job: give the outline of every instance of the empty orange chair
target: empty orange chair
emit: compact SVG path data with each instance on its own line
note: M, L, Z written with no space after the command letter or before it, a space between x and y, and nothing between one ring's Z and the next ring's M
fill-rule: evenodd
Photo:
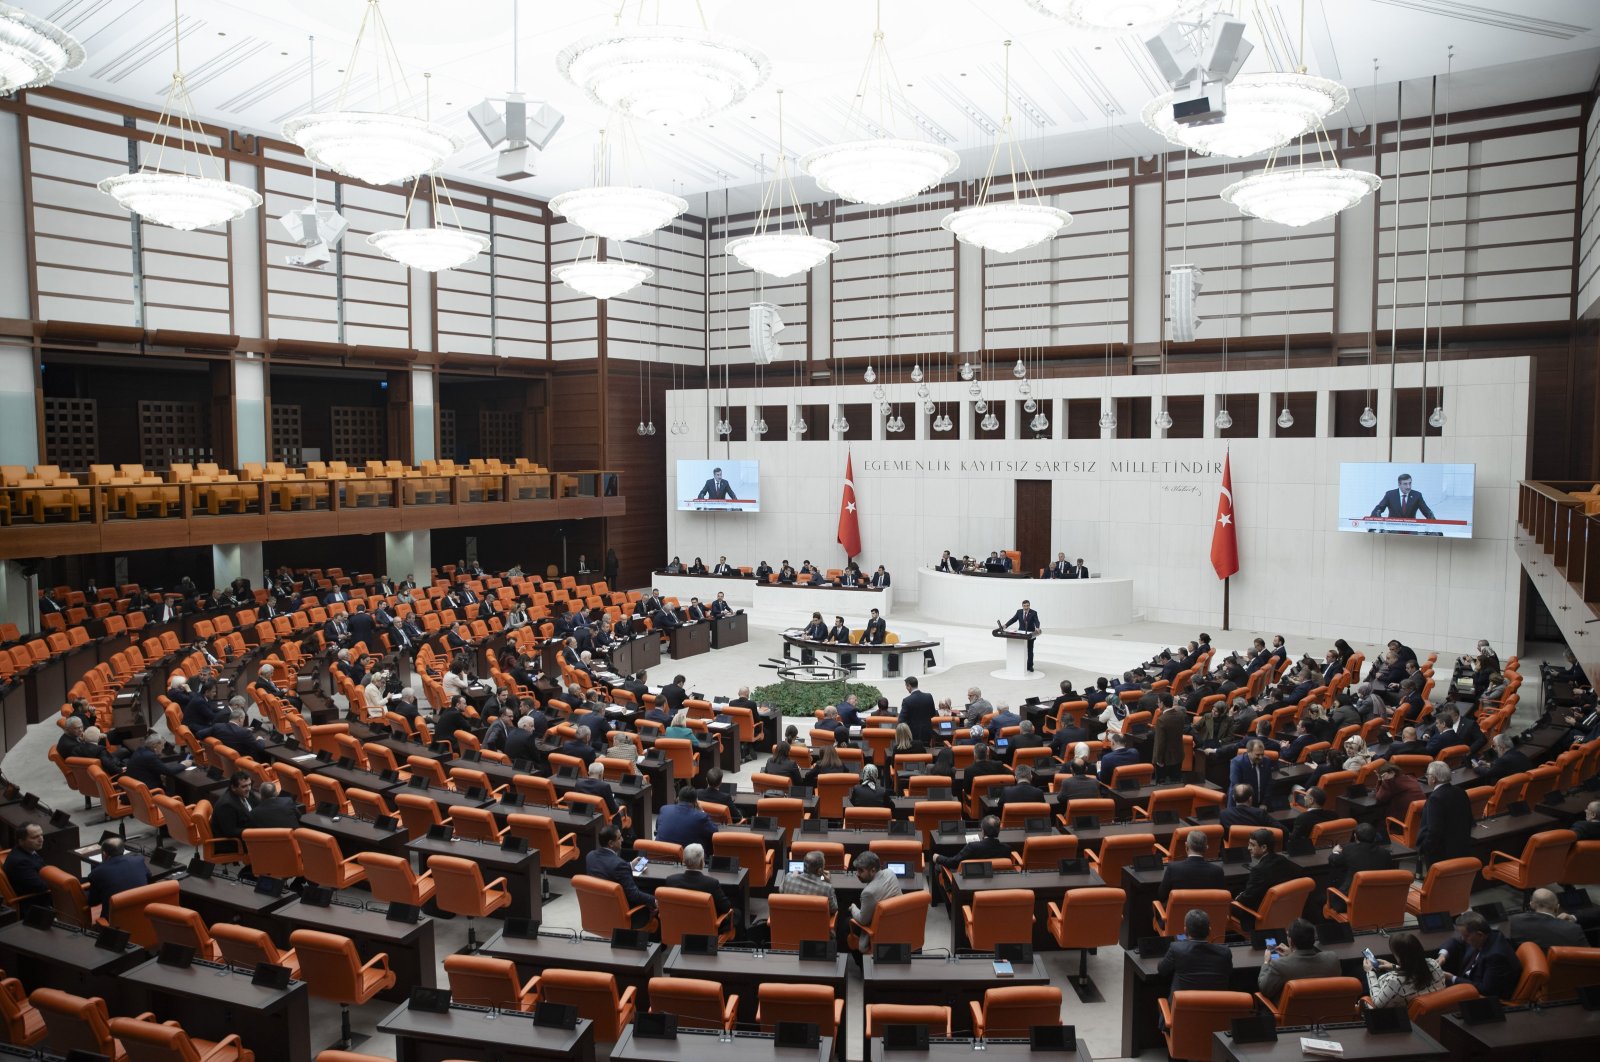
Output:
M908 839L877 839L869 842L868 850L878 855L884 864L895 863L904 863L908 870L921 874L925 868L925 851L920 841Z
M110 1019L111 1034L123 1043L129 1062L254 1062L254 1053L241 1045L238 1035L231 1035L221 1041L215 1042L190 1037L180 1026L153 1021L119 1017Z
M1323 913L1325 918L1347 923L1354 927L1376 929L1394 928L1403 924L1413 879L1411 872L1402 870L1370 870L1358 872L1352 877L1349 896L1330 885L1326 892L1345 901L1346 909L1340 912L1325 902Z
M1557 881L1564 870L1568 856L1577 839L1573 830L1558 829L1540 832L1529 837L1520 858L1510 856L1500 851L1491 852L1489 863L1483 870L1483 876L1489 880L1497 880L1525 892Z
M1558 880L1565 884L1579 886L1600 883L1600 840L1580 840L1574 844L1569 854L1566 867Z
M1013 986L986 989L981 1005L976 1000L969 1003L974 1038L1027 1038L1034 1026L1056 1026L1061 1024L1060 1015L1062 996L1060 989L1052 986Z
M1080 798L1067 801L1064 810L1057 818L1063 827L1071 828L1075 820L1080 817L1093 818L1098 826L1115 822L1115 801L1108 798Z
M1544 995L1545 1000L1552 1002L1574 998L1579 987L1600 984L1600 948L1557 946L1549 949L1547 956L1549 967L1549 976Z
M47 1032L44 1017L29 1000L20 981L15 978L2 978L0 982L0 1020L3 1020L7 1042L23 1046L31 1046L44 1039Z
M1322 1024L1354 1020L1357 1016L1357 1008L1365 989L1361 980L1352 977L1303 978L1286 981L1277 1005L1264 995L1257 993L1257 998L1280 1026Z
M1323 822L1314 826L1310 832L1310 840L1315 847L1329 847L1350 842L1353 837L1358 822L1353 818L1340 818Z
M498 877L485 884L478 864L474 860L438 854L428 856L428 872L435 886L434 903L443 912L470 918L483 918L511 905L512 898L506 877ZM469 948L475 947L475 939L469 927Z
M154 949L158 944L155 930L146 915L146 908L152 904L178 905L180 901L180 883L174 880L165 880L123 891L113 895L104 906L101 919L113 927L127 931L131 942L146 949Z
M303 877L303 871L301 855L292 828L254 828L243 831L242 836L246 850L248 863L253 873L259 876L268 876L288 881Z
M457 1002L505 1010L532 1011L537 1001L539 977L535 976L523 984L519 978L515 963L510 960L481 955L451 954L444 959L444 969L448 978L452 999Z
M1101 841L1098 851L1089 851L1088 858L1091 866L1108 886L1116 887L1121 885L1123 867L1130 866L1139 855L1153 854L1155 843L1154 834L1122 834L1105 837Z
M221 950L199 914L193 910L165 903L151 903L146 908L144 914L152 929L155 941L151 948L170 943L192 948L196 957L210 961L219 961L222 957Z
M780 1022L799 1022L816 1024L821 1036L833 1036L843 1018L844 1000L836 996L833 987L825 985L762 982L758 989L758 1005L756 1021L768 1029L773 1028Z
M595 1040L602 1042L614 1042L620 1037L622 1029L633 1022L636 1010L636 992L633 986L626 987L619 995L615 978L612 974L594 971L569 969L547 969L540 977L540 994L545 1001L575 1006L580 1017L593 1022Z
M653 862L681 863L682 859L683 845L677 843L640 838L634 842L634 850L635 856L646 856Z
M575 833L558 834L553 820L546 816L517 813L507 814L507 836L523 838L530 846L538 851L540 868L545 876L552 871L576 861L580 854Z
M608 939L616 929L633 929L635 916L649 910L644 905L629 907L622 886L607 879L580 874L572 878L580 909L580 923L583 930ZM655 917L651 916L649 927L655 926Z
M735 995L725 997L722 983L703 979L672 977L651 977L648 986L651 1013L674 1015L681 1027L719 1029L733 1032L736 1020L739 997Z
M1022 852L1013 854L1013 862L1022 870L1057 870L1062 861L1075 858L1078 850L1078 837L1068 834L1031 835L1024 839Z
M884 1036L887 1027L893 1025L927 1026L930 1037L949 1037L951 1033L951 1008L947 1006L929 1005L870 1004L865 1007L868 1039Z
M798 951L801 941L825 941L834 939L834 915L830 910L827 896L774 893L769 898L768 915L772 949L779 951Z
M1476 987L1469 983L1458 983L1448 987L1413 997L1407 1007L1408 1017L1416 1027L1433 1038L1439 1037L1443 1016L1456 1012L1462 1002L1481 997Z
M1517 947L1516 956L1521 966L1521 974L1511 997L1504 1002L1508 1005L1522 1006L1538 1002L1545 996L1549 978L1549 967L1545 950L1535 941L1525 941Z
M293 949L280 950L265 931L231 923L219 923L211 928L211 935L220 949L222 959L231 965L251 969L264 963L286 967L292 979L301 980L298 957Z
M913 951L921 950L924 944L927 914L932 900L926 889L887 898L876 905L870 925L864 926L852 918L850 925L852 929L848 942L850 948L859 951L868 945L902 943L909 945Z
M494 814L490 810L463 806L454 808L450 816L450 823L456 837L496 844L501 842L506 829L498 827Z
M1251 915L1253 927L1276 928L1286 927L1301 917L1307 900L1315 886L1316 881L1308 876L1281 883L1268 889L1257 911L1235 901L1232 906L1238 914L1230 918L1230 927L1237 932L1243 932L1238 915Z
M127 1053L112 1035L107 1005L103 998L77 996L55 988L41 987L30 993L29 1001L42 1017L47 1031L46 1047L51 1051L64 1055L74 1051L106 1056L114 1062L124 1062Z
M759 834L730 831L718 831L712 836L713 855L733 857L747 872L749 885L752 889L765 888L772 882L774 867L774 852L767 848L763 838Z
M1175 937L1184 931L1184 919L1188 911L1198 909L1207 912L1212 929L1211 941L1219 943L1223 940L1231 911L1232 896L1226 889L1173 889L1165 903L1158 900L1152 902L1155 928L1161 936Z
M1034 914L1034 893L1026 889L997 889L974 893L972 905L962 905L961 913L969 947L981 951L993 951L999 943L1030 944L1033 938Z
M351 1040L349 1007L366 1003L379 993L395 986L397 977L389 967L387 953L379 952L365 964L361 962L353 941L346 937L302 928L291 933L290 942L300 961L302 974L311 996L339 1003L341 1010L341 1029L340 1048L348 1048Z
M1472 888L1482 863L1474 857L1460 857L1439 861L1431 865L1421 886L1413 885L1407 897L1407 912L1413 915L1441 912L1454 916L1470 908Z
M933 844L933 837L942 822L962 822L964 810L958 801L930 800L924 799L917 802L913 809L913 819L915 827L921 833L923 848L930 848Z
M1059 906L1052 902L1047 905L1047 929L1060 948L1080 950L1080 965L1077 976L1068 978L1082 999L1089 1001L1097 995L1087 973L1087 954L1090 949L1118 944L1127 893L1121 888L1095 887L1070 890L1065 893Z
M394 799L398 815L407 833L409 841L426 835L431 827L445 824L439 812L439 805L430 798L414 793L401 792L396 794Z
M1165 1026L1164 1036L1171 1059L1189 1062L1208 1062L1212 1057L1212 1039L1214 1033L1230 1029L1233 1019L1253 1015L1255 1008L1255 999L1250 993L1236 992L1186 990L1172 993L1171 1000L1159 998L1158 1003Z
M366 872L355 856L344 858L334 837L321 831L299 826L293 832L301 853L303 874L308 880L318 885L334 889L348 888L366 880Z
M716 911L714 899L708 894L697 891L662 886L655 891L662 944L670 946L680 945L685 934L712 936L725 943L733 938L735 931L731 918L731 910L719 916Z
M420 907L433 896L436 888L431 872L425 872L420 877L415 874L409 859L377 852L360 852L355 858L367 873L367 879L374 899L387 903L402 903Z

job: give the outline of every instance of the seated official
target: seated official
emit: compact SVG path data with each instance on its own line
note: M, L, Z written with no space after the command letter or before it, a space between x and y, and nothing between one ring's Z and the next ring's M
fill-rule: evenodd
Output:
M1014 784L999 788L995 793L997 811L1002 812L1008 804L1047 803L1047 794L1035 784L1035 776L1031 767L1024 765L1016 768L1014 772L1015 778Z
M250 775L242 771L237 771L230 777L228 788L215 802L211 822L211 832L215 838L232 840L234 851L242 851L241 833L253 826L252 780ZM227 851L229 846L223 845L222 850Z
M774 745L772 754L763 765L759 773L781 775L789 778L793 785L801 785L803 780L799 765L789 756L790 744L786 741L780 741Z
M678 789L677 802L661 809L657 816L655 835L657 840L684 846L709 844L717 826L705 811L699 807L696 791L688 784Z
M1303 838L1309 842L1316 826L1342 817L1338 813L1326 808L1326 795L1320 786L1311 786L1304 794L1308 809L1295 818L1287 836L1287 840L1297 840Z
M563 741L556 751L561 754L578 758L584 762L586 768L594 764L597 755L592 743L592 736L587 727L578 726L573 736Z
M1318 950L1316 925L1300 917L1287 928L1287 940L1264 954L1257 982L1259 992L1275 1004L1279 1001L1285 985L1294 980L1310 978L1336 977L1340 975L1340 961L1335 954Z
M616 821L621 809L611 785L605 777L605 765L597 761L588 764L586 777L580 778L572 787L573 792L599 797L604 802L613 821ZM664 816L667 809L663 809Z
M838 913L837 894L826 869L824 853L818 850L811 850L802 859L802 871L786 873L777 892L788 895L819 895L827 897L830 916Z
M89 872L87 898L90 908L103 907L117 894L149 884L151 879L149 869L143 856L126 850L122 838L110 837L100 843L101 861Z
M892 796L880 784L878 767L870 763L864 765L861 769L858 783L847 793L846 804L850 807L892 808Z
M1276 850L1277 843L1276 834L1269 829L1261 828L1253 832L1247 846L1251 868L1244 887L1236 898L1238 904L1251 909L1258 909L1270 888L1295 879L1309 876L1307 871L1297 863ZM1243 929L1254 929L1254 918L1247 911L1238 911L1237 916Z
M849 917L863 926L870 926L879 902L903 894L903 887L893 871L885 865L878 854L869 850L855 857L853 864L857 879L863 886L858 903L850 906ZM858 944L862 954L868 954L871 947L870 933L863 930L858 933Z
M1183 917L1184 934L1187 939L1174 941L1160 960L1157 974L1170 979L1169 999L1178 991L1225 991L1229 989L1233 965L1231 952L1226 946L1209 940L1212 930L1209 915L1201 909L1190 909Z
M1397 870L1397 861L1379 833L1379 828L1370 822L1362 822L1356 827L1352 841L1346 844L1335 846L1329 854L1327 862L1333 873L1332 887L1348 895L1355 874L1369 870ZM1345 901L1330 892L1326 900L1331 909L1342 912L1346 907Z
M1451 975L1454 983L1469 983L1477 987L1481 995L1499 999L1507 999L1513 996L1522 971L1522 966L1509 942L1500 931L1493 929L1483 915L1476 911L1469 910L1455 918L1456 935L1439 950L1438 957L1441 968Z
M1212 862L1207 858L1208 838L1200 831L1192 830L1185 837L1186 858L1167 862L1159 888L1159 895L1162 902L1166 902L1171 892L1176 889L1192 890L1225 888L1225 873L1220 863Z
M937 855L933 860L937 865L949 871L956 871L964 861L975 860L1010 859L1013 849L999 839L1001 825L999 816L986 814L979 822L979 839L965 844L955 855Z
M656 906L654 897L640 888L634 876L631 866L621 855L622 833L615 825L608 824L601 827L598 836L599 846L585 856L584 873L614 882L623 888L625 900L629 907L644 907L633 915L634 928L643 927L653 918Z
M289 796L282 794L277 783L268 782L262 784L257 794L257 799L251 813L252 828L293 829L299 827L301 810Z
M706 860L705 849L701 843L691 843L684 846L682 857L683 870L668 877L661 883L665 887L684 889L701 893L712 897L717 916L731 913L729 924L737 930L742 924L742 912L732 905L718 880L704 871Z
M1088 753L1087 747L1083 745L1080 756L1078 748L1071 749L1073 757L1066 765L1066 776L1058 788L1060 798L1064 801L1075 799L1096 799L1104 795L1098 781L1091 772L1091 766L1087 759Z
M127 755L123 770L128 776L142 783L151 791L165 791L170 779L182 773L185 769L181 761L168 762L162 759L159 740L155 749L149 745L150 735L129 735L123 737L122 745Z
M1258 806L1254 789L1248 784L1239 784L1230 789L1231 805L1222 810L1219 820L1226 834L1236 825L1245 825L1255 827L1275 827L1279 825L1266 810Z
M41 873L45 863L42 853L45 835L42 825L30 822L25 824L18 832L13 846L4 860L3 869L9 883L24 910L36 907L52 909L53 902Z
M1562 911L1556 894L1548 888L1538 888L1531 894L1526 911L1511 916L1508 926L1508 934L1514 947L1525 941L1532 941L1545 951L1554 946L1588 947L1588 939L1583 927L1575 916Z
M1098 775L1101 782L1106 785L1111 785L1114 770L1120 765L1141 763L1141 758L1137 750L1129 745L1121 732L1114 732L1109 735L1111 748L1100 757Z
M704 787L696 791L696 798L700 803L716 804L728 809L730 820L736 823L742 821L742 815L732 797L721 788L724 775L720 767L712 767L706 771Z

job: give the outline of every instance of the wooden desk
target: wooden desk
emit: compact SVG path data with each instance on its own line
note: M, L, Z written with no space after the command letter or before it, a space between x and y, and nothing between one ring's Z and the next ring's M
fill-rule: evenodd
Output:
M660 665L662 658L659 638L653 631L646 634L615 642L607 649L606 654L613 672L623 676L631 675Z
M802 984L818 984L830 986L839 999L846 998L847 968L850 962L849 955L841 950L834 961L801 960L797 953L768 951L759 952L746 948L723 948L714 956L686 955L675 945L670 950L664 966L664 975L715 981L724 985L725 993L739 995L738 1021L753 1024L757 1008L759 987L763 983ZM843 1041L846 1031L842 1023L836 1035Z
M879 1004L923 1005L934 999L951 1008L952 1032L958 1035L971 1035L970 1002L981 1002L986 990L997 987L1050 985L1050 976L1038 954L1030 966L1015 965L1015 976L1001 980L994 977L992 956L964 956L953 961L937 956L914 955L910 964L882 964L870 957L863 958L863 1000L866 1005Z
M369 821L348 816L326 816L311 811L300 815L300 821L303 826L329 834L337 840L343 856L347 858L364 851L378 852L390 855L404 855L407 833L398 823L395 830L381 830Z
M118 974L146 960L148 953L131 943L119 954L97 948L95 938L59 925L51 930L32 929L19 921L0 928L0 967L27 986L57 988L82 996L100 996L109 1000L116 998L119 986Z
M706 870L705 872L719 883L731 903L739 909L738 929L742 929L750 923L750 892L748 871L741 866L734 870ZM635 879L640 888L652 894L670 877L683 871L682 863L659 862L652 859L643 872L635 875Z
M81 867L75 851L81 846L79 828L75 821L65 826L55 826L50 823L51 812L40 806L28 811L19 800L0 804L0 846L8 850L14 846L23 828L34 823L44 830L44 846L40 853L47 864L75 875L80 873Z
M574 932L543 931L536 937L523 938L507 937L500 931L483 944L479 953L509 960L516 964L519 978L525 979L549 968L573 968L609 973L616 979L619 992L630 986L636 989L640 1010L648 1008L648 985L650 978L661 974L668 950L658 942L652 942L644 949L615 948L607 941L572 936Z
M153 959L120 974L121 989L114 1008L115 1013L151 1011L160 1021L175 1020L192 1036L218 1041L237 1033L243 1046L263 1056L295 1062L311 1062L308 984L294 980L282 991L251 984L251 973L225 965L197 961L187 968L165 967Z
M635 835L642 837L653 837L651 809L653 803L651 787L642 774L611 783L612 792L619 804L625 808L634 825ZM553 777L551 781L558 794L563 797L575 788L580 779Z
M1536 1010L1507 1010L1504 1021L1468 1026L1455 1013L1444 1015L1439 1038L1453 1059L1517 1058L1521 1062L1555 1062L1572 1057L1576 1048L1579 1058L1585 1053L1591 1053L1600 1042L1600 1012L1586 1010L1579 1006L1557 1004Z
M1562 824L1555 818L1537 810L1524 815L1504 814L1476 821L1473 826L1471 855L1479 859L1487 866L1492 852L1497 850L1520 858L1528 839L1535 833L1561 828Z
M711 621L711 640L713 649L721 649L748 642L749 635L748 616L741 612L736 612Z
M930 1039L927 1050L922 1052L901 1050L885 1054L883 1038L872 1039L866 1059L872 1062L968 1062L977 1049L971 1039ZM1041 1058L1064 1062L1075 1059L1079 1062L1095 1062L1080 1034L1076 1044L1076 1053L1058 1054L1054 1053L1034 1054L1028 1040L986 1040L981 1048L987 1059L1009 1062L1040 1062Z
M437 976L435 953L435 920L422 914L415 925L389 921L385 914L337 902L325 908L308 906L296 900L275 911L274 917L287 924L288 930L307 929L338 934L352 939L364 963L380 952L388 953L390 966L396 976L396 986L378 993L378 998L398 1002L408 999L412 987L435 987Z
M1336 1040L1343 1046L1343 1059L1364 1062L1383 1062L1416 1059L1443 1059L1450 1057L1442 1045L1415 1027L1407 1033L1370 1035L1363 1025L1322 1026L1316 1035L1317 1039ZM1300 1046L1301 1037L1312 1035L1310 1028L1299 1032L1281 1031L1276 1042L1236 1045L1229 1034L1221 1032L1213 1033L1213 1062L1295 1062L1307 1058Z
M667 640L669 652L675 661L709 652L711 647L710 624L706 620L678 625L667 630Z
M187 805L191 805L201 800L207 800L215 804L217 798L227 787L226 777L219 779L212 779L205 769L198 767L191 767L171 777L172 795L180 799Z
M253 886L241 884L237 880L215 877L204 881L186 874L180 880L180 904L200 914L207 925L223 922L234 922L267 932L281 949L288 947L287 934L282 924L272 913L292 901L295 897L287 891L278 897L269 897L256 892Z
M542 883L538 851L534 848L520 854L507 851L494 844L470 840L437 841L424 836L407 842L404 848L413 856L418 874L427 870L427 858L433 854L469 859L478 865L485 884L503 875L512 897L511 906L502 909L506 917L524 917L536 922L541 920Z
M820 1037L817 1049L778 1048L772 1034L739 1031L725 1041L713 1030L678 1028L676 1039L635 1039L632 1026L625 1029L609 1055L612 1062L758 1062L781 1059L785 1062L825 1062L833 1057L834 1038Z
M988 891L1022 889L1034 893L1034 945L1036 949L1057 948L1047 928L1047 902L1060 900L1065 893L1078 888L1099 887L1105 884L1096 872L1088 871L1077 874L1063 875L1056 871L1032 870L997 873L993 878L969 879L957 875L946 899L951 918L951 949L970 947L959 906L970 904L975 893Z
M386 781L380 774L351 767L343 767L336 763L323 763L315 761L303 769L310 774L315 774L337 782L347 791L353 788L375 793L385 798L388 803L393 804L393 794L405 788L401 780Z
M529 1012L498 1012L492 1019L487 1009L454 1004L447 1014L435 1014L412 1011L404 1002L377 1023L377 1031L395 1037L396 1062L444 1062L465 1057L511 1062L552 1059L595 1062L593 1026L589 1020L580 1018L573 1031L534 1026Z

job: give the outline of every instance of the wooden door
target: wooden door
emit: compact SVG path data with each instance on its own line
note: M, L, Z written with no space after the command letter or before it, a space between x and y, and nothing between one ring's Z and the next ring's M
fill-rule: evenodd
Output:
M1015 488L1015 548L1021 552L1021 571L1034 575L1051 562L1052 518L1052 480L1017 480Z

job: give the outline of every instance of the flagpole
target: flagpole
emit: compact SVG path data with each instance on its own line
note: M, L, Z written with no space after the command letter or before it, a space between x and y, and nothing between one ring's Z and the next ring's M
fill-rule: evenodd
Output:
M1222 629L1226 631L1230 630L1229 617L1229 590L1231 577L1223 579L1224 585L1224 595L1222 621Z

